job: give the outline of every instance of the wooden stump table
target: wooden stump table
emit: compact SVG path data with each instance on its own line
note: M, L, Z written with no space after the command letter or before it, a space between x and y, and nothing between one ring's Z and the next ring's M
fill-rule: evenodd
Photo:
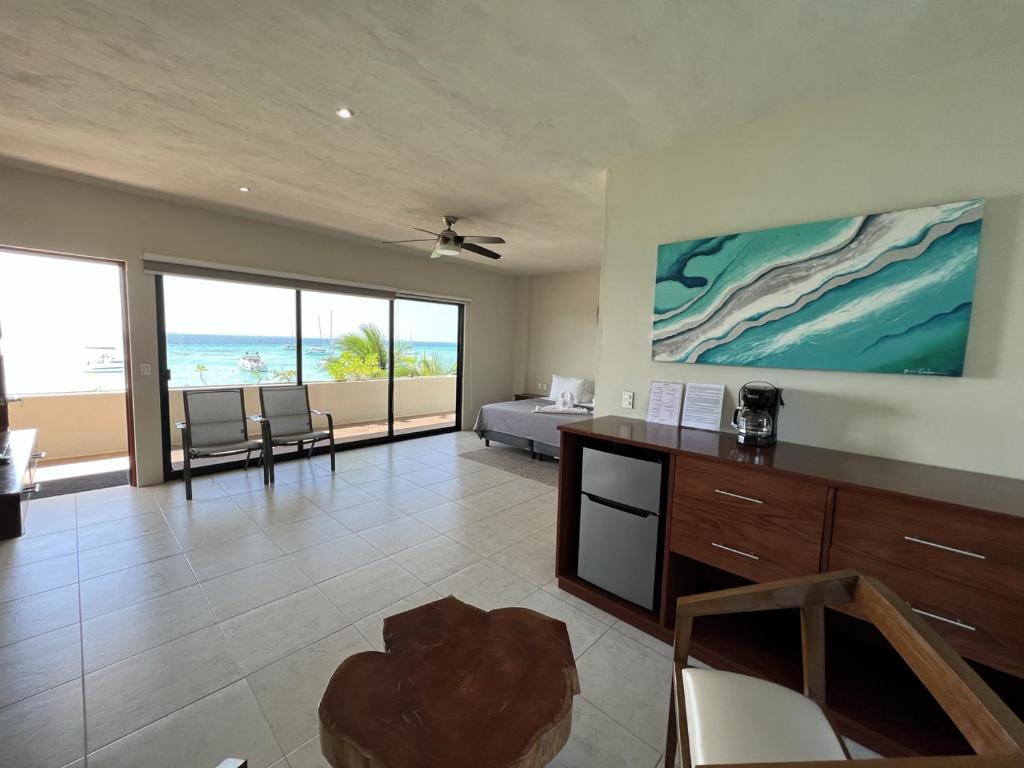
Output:
M386 652L363 652L347 658L332 676L319 707L321 752L333 768L539 768L552 760L566 743L571 731L573 697L581 691L565 624L525 608L507 608L486 612L448 596L418 608L384 619L383 635Z

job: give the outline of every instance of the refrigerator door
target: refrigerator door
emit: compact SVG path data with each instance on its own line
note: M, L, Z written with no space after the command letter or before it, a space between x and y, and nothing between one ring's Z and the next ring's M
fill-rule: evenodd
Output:
M658 514L660 510L662 463L629 457L584 447L582 461L582 491L587 494L638 509Z
M579 577L616 595L650 610L654 610L656 576L659 556L658 543L660 516L652 513L642 516L605 505L583 494L581 501L577 573Z

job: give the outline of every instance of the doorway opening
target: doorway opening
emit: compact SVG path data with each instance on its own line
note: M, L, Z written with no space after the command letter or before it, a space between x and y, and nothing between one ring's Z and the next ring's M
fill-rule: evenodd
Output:
M0 376L0 420L9 430L34 429L39 457L35 477L43 497L130 483L134 483L134 470L124 263L100 259L0 248L0 338L4 363Z

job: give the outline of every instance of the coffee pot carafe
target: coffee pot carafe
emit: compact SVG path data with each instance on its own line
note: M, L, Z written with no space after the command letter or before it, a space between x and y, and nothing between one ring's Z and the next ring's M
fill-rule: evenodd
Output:
M766 382L748 382L739 390L738 405L734 412L732 423L738 434L737 439L741 445L764 446L775 444L777 438L777 432L779 408L784 405L782 390Z

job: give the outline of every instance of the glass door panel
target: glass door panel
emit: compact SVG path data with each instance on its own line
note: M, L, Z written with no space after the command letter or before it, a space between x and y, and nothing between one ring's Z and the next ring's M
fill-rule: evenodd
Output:
M298 376L295 312L296 293L293 289L168 275L163 277L163 300L168 399L168 417L170 433L170 462L173 470L182 468L181 435L175 424L184 420L182 391L186 389L243 387L247 416L260 413L258 387L264 384L297 382ZM239 461L241 456L230 456L218 459L203 459L193 463L194 467ZM260 439L259 425L248 423L249 438Z
M398 299L395 303L395 370L394 393L394 434L399 435L457 426L461 324L460 309L458 305L420 300Z
M388 418L390 311L389 300L323 292L301 291L302 380L309 385L311 408L331 413L334 420L336 441L342 443L389 436Z

